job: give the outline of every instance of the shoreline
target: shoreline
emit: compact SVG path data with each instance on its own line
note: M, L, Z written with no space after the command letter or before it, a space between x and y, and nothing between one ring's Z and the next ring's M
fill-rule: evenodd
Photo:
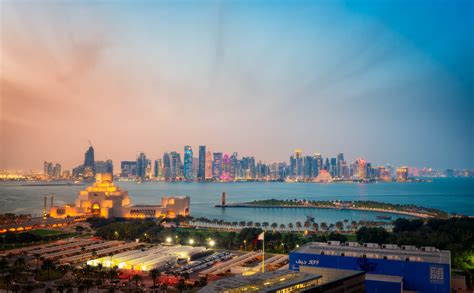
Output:
M405 211L399 211L387 209L370 208L354 207L343 207L343 208L331 206L302 205L264 205L258 204L234 203L223 205L215 205L216 208L283 208L281 209L290 208L299 208L322 209L347 210L365 211L386 213L393 214L403 215L426 219L429 218L434 218L434 216L429 214Z

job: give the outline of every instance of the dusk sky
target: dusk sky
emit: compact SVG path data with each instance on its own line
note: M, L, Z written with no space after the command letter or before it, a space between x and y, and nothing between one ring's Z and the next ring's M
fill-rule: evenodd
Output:
M81 164L90 139L95 149L97 160L113 159L117 172L122 160L133 160L141 150L152 160L162 156L164 151L183 151L184 145L192 145L197 156L199 145L204 144L212 151L238 152L239 156L252 155L263 162L287 161L295 148L301 148L305 154L321 153L324 157L343 152L350 162L360 156L373 163L442 168L474 168L474 1L142 1L4 1L0 2L0 169L26 169L41 170L43 160L60 162L66 170Z

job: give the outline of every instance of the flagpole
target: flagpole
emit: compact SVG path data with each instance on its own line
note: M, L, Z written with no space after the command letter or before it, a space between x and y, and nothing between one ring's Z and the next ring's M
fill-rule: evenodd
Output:
M262 272L263 274L265 270L264 259L264 248L265 240L265 236L264 232L266 231L263 231L262 247Z

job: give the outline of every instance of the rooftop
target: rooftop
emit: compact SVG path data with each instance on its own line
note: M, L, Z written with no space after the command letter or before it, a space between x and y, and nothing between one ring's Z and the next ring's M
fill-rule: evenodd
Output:
M309 284L309 286L317 285L317 280L321 278L321 275L311 274L286 270L279 270L265 273L259 273L249 276L235 276L219 280L208 285L200 290L199 291L200 293L223 292L239 292L243 291L248 292L273 292L281 288L286 288L290 286L302 283L314 281L314 284Z
M338 256L357 257L377 258L384 258L390 260L404 260L435 263L446 264L450 264L450 251L439 250L433 247L426 247L416 248L418 247L408 245L398 246L394 244L384 244L380 245L373 243L358 244L357 242L351 242L341 243L338 241L331 241L329 242L314 242L308 243L293 251L293 253L298 253L321 254Z

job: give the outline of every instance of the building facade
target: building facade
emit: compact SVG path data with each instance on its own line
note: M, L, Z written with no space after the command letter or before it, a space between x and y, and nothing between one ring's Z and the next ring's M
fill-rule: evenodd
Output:
M364 271L366 275L366 292L393 292L380 290L380 288L393 287L396 282L403 290L430 293L450 293L450 251L441 251L432 247L417 248L412 246L399 246L391 244L380 245L368 243L361 245L355 242L341 243L337 241L332 241L327 243L319 243L315 242L306 244L290 253L289 260L289 269L298 271L313 267Z
M109 173L98 173L96 176L96 181L92 186L88 186L85 190L80 191L74 204L68 204L60 206L52 205L48 214L54 218L61 218L81 216L92 217L92 216L108 218L120 217L125 218L145 218L149 217L156 218L174 218L178 216L188 216L190 212L190 198L187 196L163 197L160 205L132 205L128 192L122 190L113 183L113 176Z

